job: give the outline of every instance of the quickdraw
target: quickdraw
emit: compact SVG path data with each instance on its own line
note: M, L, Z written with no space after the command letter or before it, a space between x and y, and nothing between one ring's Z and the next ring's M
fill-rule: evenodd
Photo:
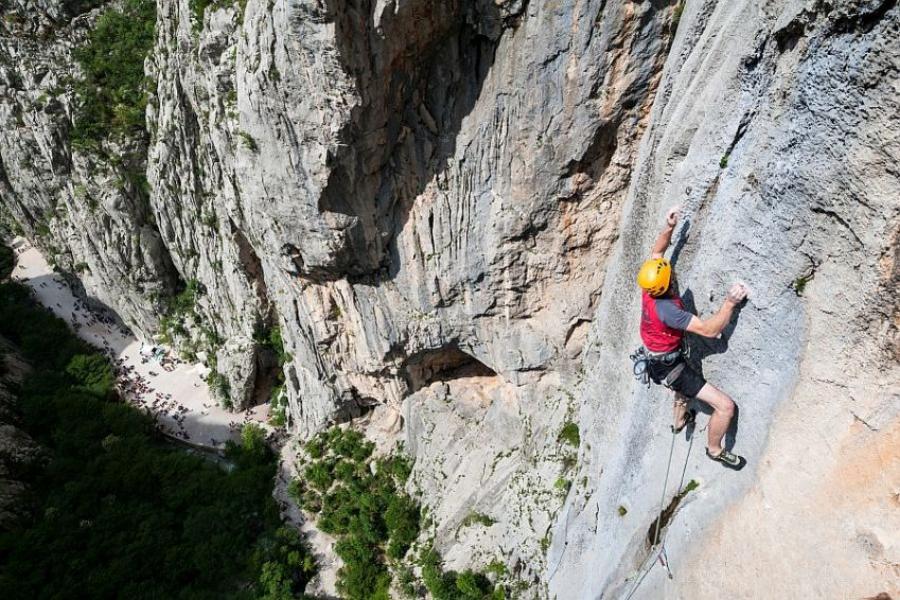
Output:
M629 356L633 363L633 372L635 379L649 388L651 381L649 373L649 367L650 357L645 347L641 346Z

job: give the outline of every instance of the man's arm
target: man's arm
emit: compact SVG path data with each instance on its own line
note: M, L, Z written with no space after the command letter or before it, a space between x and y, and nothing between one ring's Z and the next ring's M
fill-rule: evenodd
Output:
M697 316L693 316L686 329L689 332L705 337L713 338L718 337L730 321L734 310L738 304L746 298L747 294L747 290L742 284L736 283L730 289L720 309L711 317L707 319L701 319Z
M673 233L678 221L680 208L678 205L668 210L666 217L666 224L664 228L658 236L653 246L651 253L651 258L662 258L662 257L670 244Z

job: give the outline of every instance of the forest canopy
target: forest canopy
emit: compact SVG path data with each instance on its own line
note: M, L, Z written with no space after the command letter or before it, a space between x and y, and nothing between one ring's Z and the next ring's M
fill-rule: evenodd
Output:
M73 336L65 323L34 303L27 289L16 283L0 283L0 334L14 344L33 369L18 391L21 427L43 447L47 459L27 472L14 474L30 488L28 519L0 534L0 597L11 600L22 598L259 598L273 600L299 597L315 571L314 562L297 531L282 524L272 493L277 462L259 429L246 429L241 443L228 446L224 465L164 442L150 417L128 405L114 400L112 367L107 359Z

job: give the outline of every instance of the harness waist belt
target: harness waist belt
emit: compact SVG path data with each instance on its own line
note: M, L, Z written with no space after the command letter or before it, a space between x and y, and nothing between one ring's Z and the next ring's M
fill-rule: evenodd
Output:
M648 350L647 352L650 359L654 361L671 362L678 358L681 354L681 349L677 349L672 351L663 353L659 353L653 352Z

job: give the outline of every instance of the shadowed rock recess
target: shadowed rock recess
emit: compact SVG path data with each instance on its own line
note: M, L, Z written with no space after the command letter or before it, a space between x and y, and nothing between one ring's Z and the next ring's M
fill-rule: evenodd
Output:
M722 340L690 340L706 377L733 396L741 409L733 442L750 465L736 474L705 459L702 442L677 442L672 469L698 485L677 500L673 481L665 497L667 549L674 580L656 567L641 584L635 598L897 597L900 578L900 425L900 306L896 294L900 273L900 6L891 0L648 0L263 0L219 1L159 0L145 15L151 28L134 101L110 101L112 129L90 144L83 142L85 47L109 13L142 1L1 0L0 29L0 227L27 237L96 304L108 306L146 340L158 335L215 369L218 392L239 408L259 401L276 379L268 332L280 329L289 432L303 440L335 422L365 417L367 435L387 443L402 441L415 462L409 486L429 509L435 546L450 569L479 568L500 560L528 597L611 598L627 594L647 553L647 530L657 517L670 441L668 392L635 383L627 356L638 344L639 295L633 281L670 204L683 203L686 217L677 231L677 269L688 298L702 315L718 308L729 282L743 280L752 294ZM576 423L574 446L560 431ZM130 109L145 117L125 129Z

